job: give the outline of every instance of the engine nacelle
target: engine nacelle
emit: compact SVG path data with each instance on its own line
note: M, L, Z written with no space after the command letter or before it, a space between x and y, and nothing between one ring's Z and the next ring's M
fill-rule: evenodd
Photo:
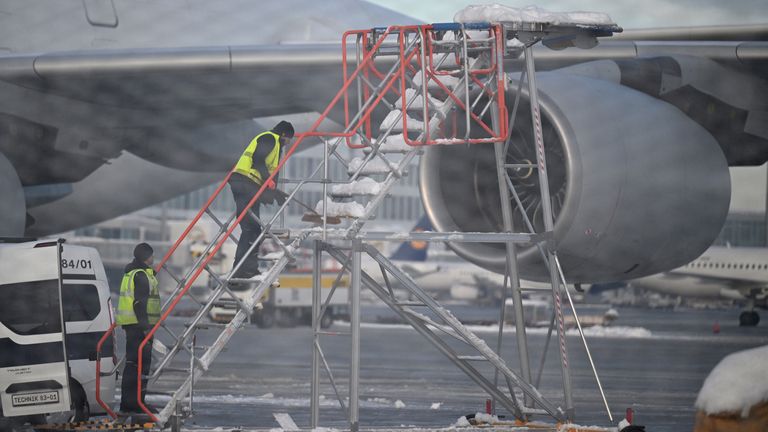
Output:
M537 74L549 179L555 222L553 237L567 280L574 283L631 279L675 268L695 258L711 245L721 230L730 205L730 177L727 162L715 139L704 129L671 105L629 88L602 80L555 71ZM426 212L438 231L503 231L493 149L489 144L468 146L436 146L428 149L421 161L420 177L421 193ZM536 163L527 95L524 91L508 152L507 163ZM539 233L543 231L538 175L534 168L509 172L526 212ZM488 269L503 273L505 266L505 246L501 243L449 243L451 249L466 259ZM547 281L549 274L535 245L518 248L521 278ZM521 211L513 202L515 232L527 231ZM509 90L517 89L517 77L510 77ZM511 107L515 95L509 95L507 103Z

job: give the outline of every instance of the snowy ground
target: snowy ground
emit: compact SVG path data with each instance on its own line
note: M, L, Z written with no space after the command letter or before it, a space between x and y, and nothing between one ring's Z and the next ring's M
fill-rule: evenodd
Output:
M707 374L726 354L768 343L768 326L746 329L736 326L737 311L686 311L619 309L620 315L615 327L588 330L587 336L614 416L620 419L627 407L634 407L637 422L656 432L692 430L694 418L694 400ZM385 307L365 306L363 313L363 326L360 417L361 428L446 428L454 424L459 416L483 410L486 398L483 392L409 327L396 324L376 324L377 320L392 318ZM203 429L243 427L263 430L279 427L273 413L288 413L300 428L309 424L309 368L311 335L307 327L264 329L248 327L236 336L210 372L199 384L195 399L195 416L186 424L189 429ZM578 423L608 425L579 337L571 334L567 339L572 369ZM347 336L323 338L323 348L343 392L347 385L349 341ZM552 344L542 381L542 391L547 396L560 404L562 382L557 354ZM344 415L329 384L322 386L321 426L344 429ZM480 322L493 319L499 311L490 308L451 306L451 310L462 320ZM545 329L530 329L531 365L538 365L544 344ZM518 368L512 331L505 336L503 356L514 370ZM471 325L472 330L494 347L496 328L488 325ZM170 380L152 387L155 392L171 390ZM148 400L160 405L168 397L153 393ZM583 313L601 313L602 307L579 309ZM721 332L715 336L711 331L714 321L719 321ZM207 344L209 337L199 336L197 344ZM174 324L180 328L183 322L181 318ZM343 325L335 324L334 329L343 330Z

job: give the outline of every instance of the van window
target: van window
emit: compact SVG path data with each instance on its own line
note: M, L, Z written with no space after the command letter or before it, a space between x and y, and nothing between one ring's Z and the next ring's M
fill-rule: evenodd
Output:
M61 323L58 292L58 279L38 281L0 285L0 322L14 332L21 335L34 335L61 332Z
M88 284L69 284L65 283L62 288L63 292L63 303L64 319L66 322L79 321L91 321L97 317L101 309L98 292L96 285Z

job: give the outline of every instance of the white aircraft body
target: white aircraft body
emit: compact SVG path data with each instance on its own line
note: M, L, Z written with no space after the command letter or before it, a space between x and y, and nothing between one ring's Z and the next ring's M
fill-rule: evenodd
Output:
M345 30L418 23L405 14L359 0L316 1L308 0L253 1L165 0L152 1L0 0L0 237L47 236L111 219L199 188L223 177L254 135L287 118L301 133L322 112L341 86L341 36ZM580 284L633 279L672 269L696 257L711 244L721 229L730 205L730 166L760 166L768 160L768 25L631 30L605 39L589 50L571 46L555 33L535 46L538 90L550 188L556 221L551 234L567 279ZM502 226L492 146L431 146L420 159L419 180L424 208L437 231L498 232ZM524 207L513 211L514 225L523 228L523 212L543 232L538 182L523 169L511 177ZM486 269L503 272L505 262L502 243L449 243L458 255ZM536 160L529 128L513 127L506 158L510 164ZM519 268L523 278L544 281L550 276L534 245L519 248ZM511 55L503 61L509 88L505 104L513 106L523 63ZM344 111L338 107L329 114L329 123L344 124ZM526 110L519 110L516 124L531 124Z
M701 256L688 264L667 272L636 279L629 282L632 286L665 294L686 297L713 299L730 299L745 303L748 309L740 315L740 324L744 326L755 326L759 321L759 316L754 307L767 307L768 289L768 248L751 248L711 247Z

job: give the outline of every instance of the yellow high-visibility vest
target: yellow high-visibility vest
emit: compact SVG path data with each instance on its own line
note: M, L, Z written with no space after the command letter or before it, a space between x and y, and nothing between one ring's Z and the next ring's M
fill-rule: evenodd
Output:
M138 320L134 311L135 289L134 276L139 272L144 272L147 276L150 286L150 290L147 305L147 313L148 323L151 325L157 324L160 316L161 310L158 282L155 276L154 270L150 268L144 269L135 269L125 274L121 283L120 293L116 317L116 324L121 326L126 325L137 324Z
M259 184L263 183L262 173L253 167L253 156L256 150L258 143L258 139L263 136L268 135L274 137L275 143L274 147L270 153L266 156L265 165L269 171L266 176L271 175L275 170L279 162L280 152L280 136L271 131L267 131L255 136L237 162L234 172L244 175Z

